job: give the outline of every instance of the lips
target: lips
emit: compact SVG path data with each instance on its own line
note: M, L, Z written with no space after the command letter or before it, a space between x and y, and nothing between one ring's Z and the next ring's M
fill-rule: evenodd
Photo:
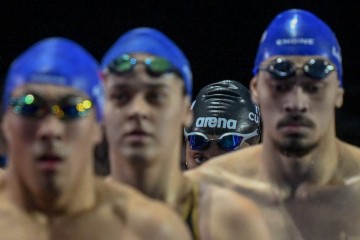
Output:
M141 129L135 129L130 131L126 133L125 133L124 137L126 141L134 144L139 143L144 143L150 136L151 138L151 134Z
M285 134L294 134L296 135L301 134L301 135L310 129L314 127L314 123L309 119L303 115L297 114L293 114L295 115L289 115L287 116L278 123L277 128L283 131L287 133Z
M40 170L48 172L53 172L57 170L59 166L63 161L63 158L58 155L54 154L46 154L42 155L37 159Z

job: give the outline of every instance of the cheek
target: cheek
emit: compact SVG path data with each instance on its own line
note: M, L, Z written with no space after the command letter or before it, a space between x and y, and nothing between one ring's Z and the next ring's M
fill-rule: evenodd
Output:
M187 150L186 153L186 160L187 168L191 169L192 168L196 167L198 165L194 159L194 154L191 150Z
M23 144L28 145L35 137L37 128L38 128L37 124L25 119L15 118L10 118L5 127L6 142L7 141L9 146L13 146L12 145L16 148L19 144Z
M89 143L93 145L96 138L97 131L96 130L97 126L91 122L89 121L80 121L82 122L78 122L68 123L68 124L65 129L64 140L64 141L73 142L77 142L81 144L86 143L84 144Z

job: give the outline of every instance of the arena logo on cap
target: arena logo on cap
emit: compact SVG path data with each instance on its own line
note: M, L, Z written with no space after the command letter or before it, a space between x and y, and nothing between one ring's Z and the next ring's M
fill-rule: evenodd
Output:
M287 38L283 39L276 39L276 45L280 46L285 45L299 45L297 44L306 45L314 45L315 40L313 39L315 38Z
M198 127L204 127L217 128L232 129L236 129L237 124L237 120L233 119L220 118L212 117L200 117L196 119L195 126Z

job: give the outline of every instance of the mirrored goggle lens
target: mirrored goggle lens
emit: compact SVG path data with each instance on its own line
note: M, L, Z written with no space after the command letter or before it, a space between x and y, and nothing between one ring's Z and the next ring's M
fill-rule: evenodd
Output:
M62 100L58 105L48 106L44 100L31 94L26 95L18 98L10 98L10 105L12 106L15 113L25 117L34 118L43 118L46 114L51 113L55 114L59 119L66 120L77 119L75 118L85 117L89 112L92 107L92 104L90 100L84 100L80 98L74 97Z
M320 80L325 78L336 68L327 61L322 59L311 59L303 65L303 69L304 73L310 78ZM295 75L296 68L294 63L288 60L282 58L278 58L273 61L266 69L275 79L286 79L291 77Z
M323 79L327 77L333 70L335 70L334 66L329 63L328 61L321 59L310 59L304 66L304 71L306 75L314 79Z
M220 148L227 151L231 151L239 148L243 138L242 136L234 135L228 135L221 137L217 139L209 139L201 135L195 134L191 134L189 135L188 135L187 139L192 150L204 150L208 148L210 144L210 141L217 141L218 144Z
M187 138L189 144L191 149L194 150L202 150L206 149L209 145L209 141L204 136L193 134L195 135L189 135Z
M32 117L37 118L42 116L46 110L46 105L39 99L35 98L35 96L31 94L27 94L27 95L18 98L14 98L14 97L10 98L10 104L13 108L13 111L17 114L27 117Z
M284 59L280 58L279 58L277 59L276 59L268 66L266 70L276 79L285 79L290 77L294 75L295 73L295 68L293 63Z
M231 151L236 149L239 148L241 143L243 139L243 137L236 135L227 135L218 140L219 143L221 148L227 151Z

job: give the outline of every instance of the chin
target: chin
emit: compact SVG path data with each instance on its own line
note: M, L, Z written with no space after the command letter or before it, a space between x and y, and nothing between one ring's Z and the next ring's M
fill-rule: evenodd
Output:
M286 137L280 141L274 141L275 143L276 148L284 155L290 157L302 157L308 154L314 150L317 147L318 143L309 141L303 137L297 136L292 136L290 137Z
M129 149L123 151L123 156L127 159L133 164L140 164L142 165L150 163L154 158L155 160L154 151L155 150L144 147L138 147Z

